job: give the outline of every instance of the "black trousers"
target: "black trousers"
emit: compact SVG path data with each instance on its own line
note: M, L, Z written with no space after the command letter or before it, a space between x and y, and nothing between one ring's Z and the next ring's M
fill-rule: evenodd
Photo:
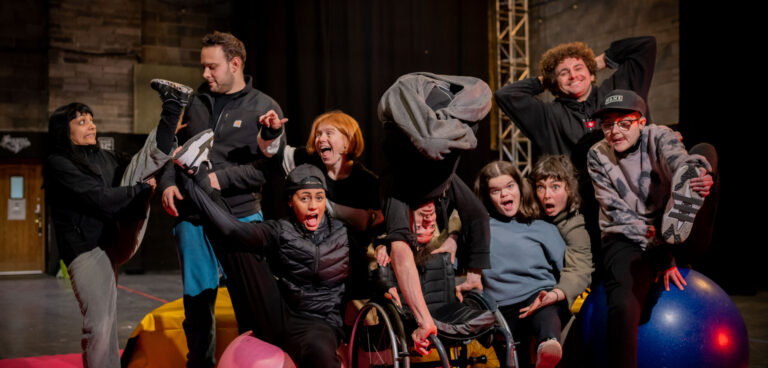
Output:
M654 280L657 269L663 268L664 260L669 252L663 249L658 249L646 252L639 246L623 238L618 238L609 242L604 249L605 283L608 304L607 331L606 339L607 343L608 367L637 367L637 343L638 329L642 311Z
M560 341L562 326L561 317L564 313L568 314L566 302L562 301L539 309L524 319L519 319L520 309L530 305L539 293L537 293L522 302L506 306L499 307L512 333L515 342L517 343L518 362L522 368L532 366L532 357L530 353L531 342L536 341L536 345L549 339L555 339Z
M662 245L646 252L639 246L622 237L604 238L603 259L608 306L607 327L607 351L609 367L637 367L637 346L638 328L644 312L650 314L647 297L653 285L656 274L669 268L673 254L679 266L686 266L706 251L711 241L719 194L719 181L717 173L718 156L712 145L704 143L692 147L689 153L703 155L711 165L714 176L714 183L697 214L689 238L681 245Z

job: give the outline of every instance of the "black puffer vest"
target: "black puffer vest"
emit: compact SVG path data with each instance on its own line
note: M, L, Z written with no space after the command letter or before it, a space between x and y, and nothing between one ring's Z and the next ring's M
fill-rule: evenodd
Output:
M446 252L428 256L423 264L417 265L423 296L429 311L433 313L444 306L451 303L458 302L455 293L455 272L453 266L450 261L450 254ZM397 283L396 275L389 265L384 267L378 267L373 273L373 277L380 294L387 292L390 287L397 287L398 293L403 294ZM409 311L410 309L406 304L404 308Z
M300 224L286 220L280 220L280 247L278 252L281 262L281 277L279 283L288 304L294 312L327 321L333 326L340 328L342 324L340 304L344 290L344 283L349 274L349 249L346 229L340 221L324 216L318 229L310 233Z

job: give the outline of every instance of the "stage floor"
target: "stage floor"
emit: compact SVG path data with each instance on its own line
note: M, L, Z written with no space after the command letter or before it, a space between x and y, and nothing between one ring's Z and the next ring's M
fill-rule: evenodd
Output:
M81 319L78 306L69 282L49 276L16 276L12 277L0 277L0 359L23 357L76 353L80 351L80 337ZM120 347L124 347L131 333L145 315L167 301L178 299L182 294L181 279L179 273L155 273L140 275L121 274L119 278L118 303L118 325ZM750 339L750 368L768 367L768 290L758 292L757 296L731 296L745 319Z

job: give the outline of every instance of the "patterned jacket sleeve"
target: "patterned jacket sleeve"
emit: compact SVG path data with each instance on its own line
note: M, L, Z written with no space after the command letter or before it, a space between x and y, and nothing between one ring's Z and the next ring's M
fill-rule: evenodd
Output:
M657 155L666 166L670 173L676 172L678 168L686 164L692 164L698 167L705 168L707 171L712 169L708 161L702 156L694 154L689 154L677 135L670 129L664 126L647 127L648 128L657 130L660 133L654 134L654 138Z
M599 222L603 238L612 234L621 234L629 239L645 246L647 242L646 234L648 230L648 226L642 218L633 210L627 204L622 198L622 193L627 193L630 189L620 181L617 188L610 180L609 170L618 170L620 169L606 160L600 160L604 155L594 146L588 153L587 163L588 169L595 191L595 197L600 205L600 218Z

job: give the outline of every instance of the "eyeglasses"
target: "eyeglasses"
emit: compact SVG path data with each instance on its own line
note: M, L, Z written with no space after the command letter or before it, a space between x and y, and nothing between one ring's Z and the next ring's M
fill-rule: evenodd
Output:
M500 197L502 195L504 190L506 190L512 192L517 184L515 183L511 183L501 188L491 188L489 191L490 196L496 197Z
M628 131L634 122L635 122L639 119L626 119L613 122L605 122L601 123L601 127L604 132L609 132L613 130L614 125L618 126L620 130L624 131Z

